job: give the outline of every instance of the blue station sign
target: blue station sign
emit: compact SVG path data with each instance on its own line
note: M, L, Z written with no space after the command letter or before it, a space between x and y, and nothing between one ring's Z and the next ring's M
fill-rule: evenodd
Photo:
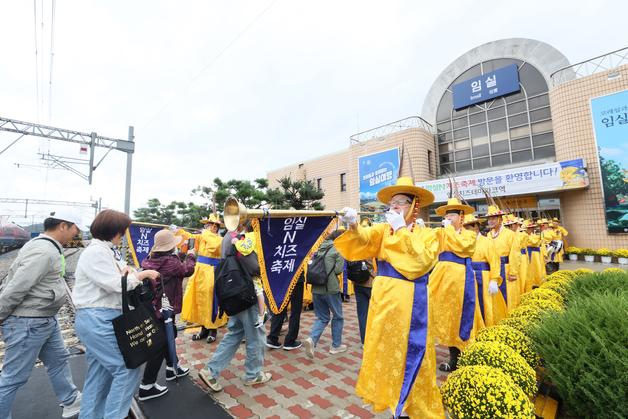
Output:
M474 104L483 102L512 93L520 91L518 68L516 63L508 66L500 68L492 72L484 74L457 84L453 85L453 95L454 109L458 110Z

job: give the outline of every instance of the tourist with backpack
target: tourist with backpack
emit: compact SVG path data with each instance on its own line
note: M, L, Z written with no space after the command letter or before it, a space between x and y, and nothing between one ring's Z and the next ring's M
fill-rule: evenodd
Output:
M222 260L217 272L216 283L217 296L220 306L229 316L227 327L228 331L221 341L213 356L205 368L199 371L199 377L212 391L217 392L221 391L222 387L217 379L222 371L228 366L244 338L246 342L246 351L244 384L250 386L266 383L272 378L271 374L262 370L264 361L264 343L265 337L263 328L256 327L258 319L258 308L256 295L251 274L252 269L248 264L252 258L239 253L235 245L243 236L235 232L227 232L222 243ZM230 292L237 287L238 293Z
M337 275L343 272L344 260L333 246L333 240L340 236L344 231L336 230L325 239L308 265L306 275L306 281L312 284L312 289L314 309L317 318L312 328L310 337L306 338L303 343L307 356L313 359L315 348L323 332L330 320L331 313L332 346L329 351L330 354L337 354L347 351L347 346L342 343L343 315L341 294Z

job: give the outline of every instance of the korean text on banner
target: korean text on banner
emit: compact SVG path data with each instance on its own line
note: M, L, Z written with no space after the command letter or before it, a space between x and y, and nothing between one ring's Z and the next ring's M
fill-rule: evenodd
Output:
M358 161L359 167L359 182L360 204L361 210L368 211L378 210L382 206L377 200L377 193L381 188L395 184L399 174L399 149L395 148L364 156L359 157Z
M143 260L149 255L150 251L154 244L154 237L157 232L163 229L163 227L140 223L133 222L126 231L126 236L128 245L134 264L138 269L140 267Z

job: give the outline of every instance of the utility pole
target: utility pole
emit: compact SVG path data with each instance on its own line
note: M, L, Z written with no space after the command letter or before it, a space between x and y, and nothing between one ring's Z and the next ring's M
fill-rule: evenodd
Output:
M132 168L132 157L135 147L134 140L134 130L132 126L129 127L129 140L124 140L100 136L93 132L87 133L26 122L0 117L0 130L20 134L16 140L0 151L1 155L24 136L28 135L74 143L90 147L90 156L88 161L84 160L48 155L44 158L52 168L61 168L72 172L92 184L93 171L99 166L112 149L127 153L125 200L125 211L128 215L130 208L130 191ZM107 150L98 162L94 164L95 158L95 150L99 147ZM72 165L89 164L88 173L84 174Z

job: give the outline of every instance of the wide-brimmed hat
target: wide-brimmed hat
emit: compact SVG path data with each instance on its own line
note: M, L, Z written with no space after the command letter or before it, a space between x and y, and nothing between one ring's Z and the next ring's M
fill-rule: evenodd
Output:
M489 205L487 211L487 212L483 217L501 216L505 215L509 213L502 210L496 205Z
M485 220L478 218L473 214L467 214L464 216L463 225L478 224L480 224L484 222Z
M537 224L541 225L542 224L550 224L550 221L544 218L543 218L539 220L537 220Z
M537 227L537 223L536 225L532 220L525 220L522 225L522 227L527 229L529 228L533 228Z
M394 195L403 194L418 197L419 199L419 207L426 207L433 203L435 199L433 193L423 188L414 185L412 179L409 177L399 177L395 185L385 187L378 191L377 196L379 201L385 204L389 203Z
M202 224L216 224L221 225L223 224L221 220L219 215L215 213L212 213L207 217L200 220L201 225Z
M462 212L466 215L474 212L474 208L468 205L462 204L459 199L454 197L447 200L447 204L439 207L435 209L436 214L440 216L444 216L447 212L452 211L458 211Z
M168 229L163 229L156 233L154 237L154 244L150 252L161 252L168 251L173 249L180 244L183 238L182 236L175 236L174 232Z
M510 225L518 223L518 218L511 214L508 214L503 216L503 225L507 226Z

